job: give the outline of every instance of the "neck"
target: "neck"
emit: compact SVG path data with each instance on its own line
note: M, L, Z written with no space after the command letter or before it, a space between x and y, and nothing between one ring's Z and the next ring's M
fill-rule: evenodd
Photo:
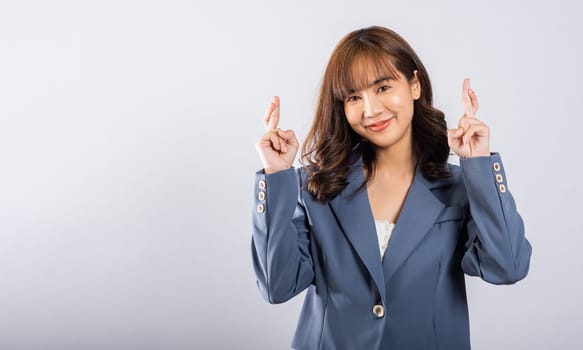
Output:
M413 151L412 140L409 142L404 142L385 148L377 148L375 154L375 175L386 176L407 176L411 175L415 172L416 162L416 158Z

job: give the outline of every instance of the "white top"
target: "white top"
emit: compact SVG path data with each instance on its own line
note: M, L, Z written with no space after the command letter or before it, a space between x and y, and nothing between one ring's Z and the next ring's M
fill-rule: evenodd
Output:
M390 237L395 226L395 224L390 222L387 220L375 220L375 224L377 233L378 240L380 251L381 259L383 259L385 251L386 251Z

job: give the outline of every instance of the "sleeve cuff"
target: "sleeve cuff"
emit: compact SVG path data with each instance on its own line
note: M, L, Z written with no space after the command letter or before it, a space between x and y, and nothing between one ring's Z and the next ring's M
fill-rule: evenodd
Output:
M485 178L490 177L501 195L507 192L507 186L506 177L502 160L499 153L491 153L491 156L465 158L460 160L460 165L462 169L462 172L467 183L472 183L474 179Z

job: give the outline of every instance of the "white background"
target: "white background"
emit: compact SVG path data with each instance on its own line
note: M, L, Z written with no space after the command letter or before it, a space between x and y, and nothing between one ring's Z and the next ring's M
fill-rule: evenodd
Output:
M251 265L250 243L254 172L262 166L253 145L263 132L262 115L273 94L282 97L282 128L293 128L302 140L310 125L320 80L331 51L341 37L352 30L371 25L387 26L405 36L418 53L432 77L436 106L445 112L451 126L461 115L460 93L462 79L469 76L482 104L478 115L492 127L492 150L502 153L509 181L534 249L528 278L513 286L492 286L472 277L468 281L473 349L574 349L582 347L583 307L581 201L582 146L581 93L583 43L582 7L574 1L284 1L85 1L0 1L0 349L289 349L303 295L283 305L268 305L258 294Z

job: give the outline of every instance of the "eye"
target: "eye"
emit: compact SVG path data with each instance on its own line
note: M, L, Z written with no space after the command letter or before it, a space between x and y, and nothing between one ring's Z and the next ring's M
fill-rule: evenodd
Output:
M384 86L379 87L377 91L377 92L381 93L379 92L383 92L386 91L390 89L390 86L386 85L382 85Z
M351 96L346 97L346 102L353 102L357 100L358 100L359 97L355 95L351 95Z

